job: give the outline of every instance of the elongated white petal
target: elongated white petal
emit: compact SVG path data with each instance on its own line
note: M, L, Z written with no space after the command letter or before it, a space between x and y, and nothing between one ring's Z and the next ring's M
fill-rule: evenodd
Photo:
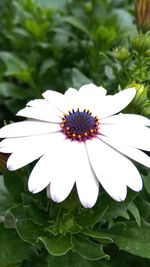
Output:
M68 106L66 102L65 104L65 99L64 95L58 92L50 90L48 90L42 94L45 99L50 102L53 106L57 108L61 111L65 113L67 109Z
M52 177L51 176L51 164L49 158L49 154L46 154L41 157L33 169L31 173L29 178L28 185L29 191L34 192L32 193L37 193L43 190L50 182Z
M136 93L136 90L133 88L128 88L130 89L126 89L112 96L107 96L102 100L104 101L99 104L99 114L96 115L101 119L110 116L119 112L125 108L133 99Z
M27 148L25 151L25 148L23 152L20 156L20 150L13 153L11 155L8 159L7 164L7 168L12 171L16 170L26 165L42 156L43 153L39 150L34 151L33 149L29 154L29 150Z
M107 92L106 89L101 86L99 86L99 87L92 83L91 83L89 84L88 84L81 86L79 90L79 94L84 95L82 96L91 98L95 97L93 98L99 98L99 100L106 95Z
M92 111L93 116L99 116L99 108L103 102L104 99L107 91L102 87L98 87L95 85L91 83L92 84L83 85L79 90L79 97L80 101L78 107L81 110L85 109L90 111L91 113Z
M60 123L61 122L61 118L51 112L47 110L37 108L27 107L21 110L17 113L18 116L22 116L27 118L39 120L50 122L56 123Z
M65 101L67 104L67 111L70 110L75 109L76 111L78 107L79 109L81 106L81 98L79 97L79 93L76 89L72 88L69 88L65 93Z
M15 138L7 139L2 141L5 152L9 153L13 152L11 156L9 158L7 162L7 166L9 170L16 170L24 166L45 154L49 153L54 146L54 141L58 143L64 139L63 135L60 133L56 133L54 134L50 134L42 136L30 137L19 138Z
M96 138L91 141L87 141L86 143L89 156L92 166L97 177L104 188L108 193L113 198L118 201L121 201L125 199L127 191L126 187L127 185L131 187L133 189L137 191L141 189L142 185L141 184L141 180L138 172L134 166L130 161L129 159L125 157L121 154L110 147L97 138ZM132 181L129 180L132 179Z
M105 124L109 124L126 125L128 127L135 125L138 126L150 126L150 120L147 118L143 116L134 114L124 114L120 113L119 115L116 115L109 117L101 119L101 123Z
M50 123L46 122L30 120L25 120L27 121L18 122L7 125L0 129L0 138L16 137L27 136L44 134L49 133L55 132L60 130L60 128L59 124Z
M127 126L126 124L124 125L117 125L101 124L100 127L100 132L101 134L111 138L117 139L126 144L143 150L150 151L150 129L144 126L142 127L134 125Z
M143 152L133 147L128 145L116 138L109 138L105 136L100 135L100 139L102 140L119 151L132 159L150 168L150 157Z
M74 185L76 178L76 167L77 169L76 163L76 159L77 155L76 148L77 143L72 143L68 140L63 140L65 141L61 143L58 148L55 148L55 151L52 153L50 162L52 162L52 166L51 171L52 179L51 181L49 191L50 189L49 196L56 202L60 202L62 201L68 196L72 189Z
M34 99L36 100L32 100L28 102L26 106L40 109L44 109L44 110L49 112L50 114L50 112L58 116L60 116L62 113L59 109L53 106L48 100L44 99Z
M77 174L76 183L77 190L80 200L82 204L85 208L89 208L93 207L98 197L99 187L99 183L90 165L90 164L85 146L83 143L78 143L78 154L76 162L77 163L76 170Z

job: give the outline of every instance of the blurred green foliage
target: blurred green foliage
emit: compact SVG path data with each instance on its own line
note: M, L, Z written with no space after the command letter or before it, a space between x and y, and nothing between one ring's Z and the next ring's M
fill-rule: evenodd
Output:
M8 122L18 120L15 116L16 112L25 105L28 100L41 97L41 93L48 89L64 92L69 86L77 88L86 83L93 82L106 88L111 94L133 85L137 90L137 94L132 104L127 107L126 112L136 113L148 116L150 115L150 37L149 33L142 34L137 32L134 15L134 7L135 1L111 0L14 0L2 0L0 4L1 29L0 34L0 121L2 127L4 120ZM102 191L97 204L90 210L84 209L78 201L74 192L61 204L56 204L48 201L45 192L35 195L30 194L27 189L27 180L31 166L15 172L4 173L4 177L0 176L0 267L57 267L61 265L65 267L129 267L133 266L150 267L150 178L147 168L140 169L143 176L145 189L139 194L130 191L126 200L122 203L118 203L112 200ZM0 169L4 170L4 161L5 155L0 155Z

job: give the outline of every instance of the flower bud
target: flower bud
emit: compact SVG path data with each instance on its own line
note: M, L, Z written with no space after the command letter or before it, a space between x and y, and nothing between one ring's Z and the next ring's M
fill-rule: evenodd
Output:
M117 47L113 50L113 54L115 58L122 62L126 60L130 57L131 53L129 52L128 48L127 48L124 46L119 46L121 47Z
M138 51L139 53L144 54L145 54L146 51L150 49L150 34L145 34L147 35L140 35L135 37L132 41L132 48Z
M142 112L143 110L143 115L146 116L150 116L150 102L148 102L144 104L143 107Z
M144 33L150 30L150 0L137 0L136 2L135 9L136 21L138 30L143 32Z
M147 100L147 94L148 88L142 84L134 83L133 83L129 85L131 86L129 87L134 87L136 90L136 94L133 100L133 105L135 104L136 106L140 106L144 104Z

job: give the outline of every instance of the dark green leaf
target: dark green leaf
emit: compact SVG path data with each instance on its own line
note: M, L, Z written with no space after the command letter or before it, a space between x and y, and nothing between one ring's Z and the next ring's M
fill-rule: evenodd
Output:
M2 220L3 222L4 218L4 215L7 209L11 206L12 202L12 200L11 196L10 196L8 191L4 183L3 177L4 176L0 175L0 221Z
M0 226L0 265L1 267L5 267L10 264L12 267L13 263L17 263L21 262L29 257L32 251L31 250L30 246L26 243L22 241L18 235L15 230L11 229L5 229L1 223Z
M21 200L21 194L24 190L24 187L21 175L20 176L18 172L5 172L4 177L4 182L6 187L10 194L12 198L15 202L20 202Z
M64 255L72 248L71 239L70 235L60 235L56 236L40 237L37 239L40 240L44 245L47 250L51 255L58 256Z
M50 256L49 255L48 262L48 267L60 267L58 266L67 267L103 267L105 266L100 266L98 262L96 263L92 261L92 262L85 259L79 255L80 254L74 253L69 251L66 255L58 257Z
M108 209L108 206L102 203L101 200L98 200L98 201L94 208L90 210L88 210L80 215L76 218L77 222L84 227L87 227L95 225L98 221L99 223L103 217L106 213Z
M6 66L6 70L5 74L8 75L14 75L12 74L17 73L21 71L22 70L26 70L27 68L27 64L21 59L15 55L9 52L3 52L5 51L1 52L0 53L0 59L4 62Z
M10 213L12 214L16 229L19 235L22 239L23 240L32 244L33 243L34 243L37 241L38 237L42 235L44 231L44 226L39 225L34 223L30 218L28 218L27 214L26 214L22 205L19 205L10 209Z
M144 181L144 185L146 190L149 195L150 193L150 174L146 176L142 175L144 176L142 176Z
M101 258L109 259L109 256L104 253L103 250L103 246L99 244L89 240L89 239L84 237L80 235L77 235L72 237L72 242L74 250L78 253L83 257L86 259L90 260L94 260L103 259Z
M25 99L29 97L30 93L30 91L28 90L26 90L10 82L1 82L0 85L0 96L7 97L7 98L10 97L14 97L18 99Z
M141 219L139 211L136 205L132 202L132 203L129 204L128 209L131 213L135 219L138 225L140 226L141 224Z
M76 17L70 16L68 17L64 17L62 20L62 22L66 22L78 29L87 34L88 36L89 34L89 32L87 28L82 22L83 21L81 21Z
M72 79L73 87L77 89L79 89L82 85L87 84L93 82L82 73L77 69L75 68L73 68L72 73Z
M141 227L138 226L136 222L126 222L126 224L118 223L113 226L109 231L105 231L106 235L111 237L119 248L125 251L138 256L143 257L150 259L150 224L146 223L147 222L142 222Z
M83 230L82 232L84 235L92 238L99 241L100 242L104 244L111 243L113 242L112 238L109 237L105 234L99 230L100 231L90 230Z

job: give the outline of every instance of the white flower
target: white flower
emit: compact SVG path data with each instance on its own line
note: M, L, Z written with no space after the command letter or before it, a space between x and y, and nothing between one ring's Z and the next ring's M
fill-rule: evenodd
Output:
M8 170L15 170L20 168L37 159L39 159L32 171L29 178L28 187L31 192L37 193L47 187L47 194L54 202L61 202L68 196L75 183L81 203L84 207L91 208L95 203L99 193L99 182L111 197L118 201L123 201L127 193L127 186L136 191L142 190L142 179L136 167L129 159L130 158L150 168L150 157L140 150L150 151L150 129L146 126L150 126L150 120L140 115L124 114L114 115L122 110L131 102L135 95L136 91L134 88L124 90L114 95L110 95L106 96L106 90L93 84L89 84L81 87L78 91L70 87L64 94L49 90L42 94L44 98L31 101L27 104L27 107L19 111L17 115L29 118L24 121L10 124L0 129L0 138L6 138L0 144L0 151L6 153L11 153L7 163Z

